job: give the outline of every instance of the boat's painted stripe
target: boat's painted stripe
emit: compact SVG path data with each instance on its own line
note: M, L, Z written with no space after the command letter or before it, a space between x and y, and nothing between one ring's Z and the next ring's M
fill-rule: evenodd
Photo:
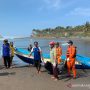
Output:
M80 55L77 54L76 56L76 60L80 63L89 67L90 67L90 58L88 57L87 57ZM24 55L26 56L24 57L29 57L27 56L31 53L29 51L24 49L18 48L17 47L16 52L19 52L23 54ZM45 60L49 60L50 62L50 55L49 54L45 54L44 52L43 57L47 59ZM67 57L63 55L61 56L62 60L65 60L66 58Z

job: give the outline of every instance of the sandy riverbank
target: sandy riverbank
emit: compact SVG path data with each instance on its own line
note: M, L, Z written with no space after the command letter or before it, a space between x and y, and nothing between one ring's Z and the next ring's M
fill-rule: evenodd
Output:
M60 75L60 80L57 81L57 82L51 79L51 76L46 72L44 68L42 68L42 72L41 74L37 74L36 71L37 70L33 67L32 66L28 67L15 67L11 69L7 69L3 68L2 64L0 67L0 90L77 90L75 89L80 90L89 90L89 87L85 87L75 86L76 85L83 85L81 84L89 85L90 83L90 70L78 70L77 73L78 78L74 80L71 78L66 78L66 75L65 74L61 76Z

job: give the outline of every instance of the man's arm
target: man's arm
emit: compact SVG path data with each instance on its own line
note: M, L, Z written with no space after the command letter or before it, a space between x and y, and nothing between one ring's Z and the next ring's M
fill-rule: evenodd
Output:
M39 46L40 53L42 60L44 60L42 51L40 47Z
M3 48L1 46L1 55L3 58Z
M33 47L29 55L29 57L32 55L34 47Z
M54 48L54 59L57 64L56 52L56 48Z

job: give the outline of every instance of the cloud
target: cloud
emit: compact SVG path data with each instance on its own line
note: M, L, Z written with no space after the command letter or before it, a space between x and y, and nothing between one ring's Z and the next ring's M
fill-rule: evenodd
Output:
M77 16L83 16L90 17L90 8L75 8L75 9L66 15L70 16L68 15Z
M61 0L43 0L43 1L45 4L47 8L51 8L58 9L60 8Z
M65 9L71 6L78 1L76 0L67 0L69 1L65 0L42 0L42 4L38 9L38 11L41 11L46 9L49 10L56 10Z

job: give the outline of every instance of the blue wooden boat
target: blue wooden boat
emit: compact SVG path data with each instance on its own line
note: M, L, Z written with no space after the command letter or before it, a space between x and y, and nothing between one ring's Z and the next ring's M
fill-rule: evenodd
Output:
M19 48L16 48L15 51L15 55L23 61L23 62L31 64L34 64L34 60L33 56L29 57L30 52L27 50Z
M28 50L19 48L16 48L15 52L16 56L26 63L33 64L34 64L34 61L33 54L30 58L29 56L30 52ZM88 57L87 57L80 55L77 54L76 56L76 60L75 64L77 69L90 69L90 58ZM50 61L50 55L48 54L43 54L44 60L44 62ZM65 56L64 56L61 57L64 62L66 58Z

